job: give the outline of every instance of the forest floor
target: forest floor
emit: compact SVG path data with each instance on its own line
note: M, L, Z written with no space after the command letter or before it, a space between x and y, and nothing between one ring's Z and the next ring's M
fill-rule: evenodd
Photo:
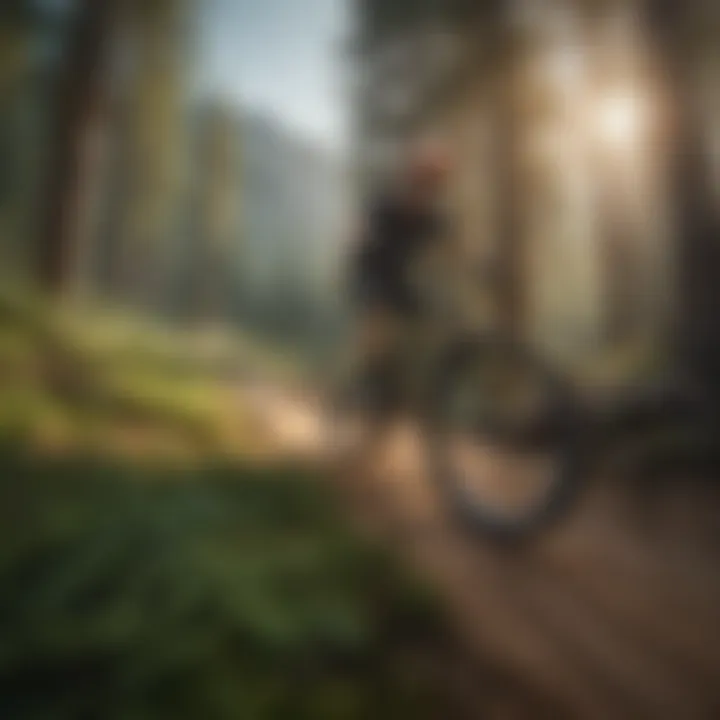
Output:
M500 547L461 530L437 497L422 462L422 449L412 427L400 428L384 456L329 475L323 468L327 422L320 403L276 380L286 369L268 369L261 349L212 335L183 337L136 324L60 317L48 321L47 309L0 304L1 430L4 438L60 463L78 458L153 463L160 479L194 479L229 473L236 479L261 472L308 476L312 487L326 482L346 500L347 518L356 519L365 538L391 550L441 597L441 610L417 617L412 600L400 592L382 604L393 608L391 624L407 628L402 640L377 640L375 615L361 615L366 642L356 659L362 664L375 652L392 659L371 677L342 677L346 706L338 712L338 693L321 693L326 713L309 711L304 717L420 717L418 685L456 703L444 711L421 699L425 717L683 719L712 720L720 715L720 522L720 488L706 478L687 475L662 482L604 471L592 477L573 514L557 527L522 545ZM328 523L326 515L293 516L285 482L259 483L276 489L262 501L251 548L282 534L292 546L297 536ZM382 705L377 689L378 675L387 678L402 707L369 710L369 695ZM267 628L268 638L283 636L270 619L256 619L252 611L247 622ZM392 673L406 666L413 667L411 691ZM166 501L155 499L146 528L153 528ZM363 598L369 587L362 580L341 592ZM312 571L301 581L307 594L317 581ZM288 674L274 672L269 679L280 688ZM326 548L337 543L335 529L320 544ZM246 717L298 717L259 711ZM189 502L208 508L208 499L194 494ZM385 575L370 581L379 588L389 586ZM4 667L0 656L0 684L10 682ZM331 576L326 587L335 587L337 570L325 569ZM349 573L363 577L358 565L348 561ZM225 504L224 495L213 494L210 505ZM247 501L240 495L230 504L237 509ZM3 555L0 574L9 569ZM255 695L241 702L261 702ZM294 530L281 534L284 523Z
M338 473L333 480L346 492L354 512L369 530L432 583L450 608L456 629L481 667L491 667L512 679L511 687L524 689L503 698L504 718L541 718L543 706L555 717L639 720L682 719L712 720L720 715L720 486L712 476L685 468L666 473L635 474L612 457L604 458L571 514L555 528L516 546L500 546L462 529L444 506L424 466L421 440L409 424L390 437L385 454ZM268 389L254 408L289 451L322 452L323 412L311 401Z
M269 388L294 386L294 370L285 359L245 338L217 332L180 332L119 316L54 309L21 295L0 297L0 716L5 720L102 718L294 720L496 717L501 700L521 688L490 666L479 666L453 634L447 612L427 585L368 536L354 531L333 492L329 492L316 448L309 448L307 428L287 406L267 401ZM273 408L270 423L259 409Z

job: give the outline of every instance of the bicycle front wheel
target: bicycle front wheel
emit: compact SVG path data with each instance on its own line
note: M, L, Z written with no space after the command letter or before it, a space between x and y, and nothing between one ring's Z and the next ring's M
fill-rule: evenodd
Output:
M571 387L540 358L526 348L497 337L458 340L442 358L433 379L427 425L431 472L455 511L475 529L496 537L515 538L525 535L558 518L569 505L583 473L584 423Z

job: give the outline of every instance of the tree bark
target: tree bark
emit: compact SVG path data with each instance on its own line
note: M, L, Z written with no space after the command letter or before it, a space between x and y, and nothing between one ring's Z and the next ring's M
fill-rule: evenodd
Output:
M495 79L495 156L493 165L496 179L496 200L498 204L498 239L497 292L501 326L510 334L520 337L526 329L525 284L527 280L525 273L526 253L521 216L522 207L520 170L518 160L518 144L521 138L522 131L518 100L518 74L522 46L516 33L504 17L495 20L498 26L498 73Z
M702 6L658 0L650 0L648 10L652 29L657 37L664 71L667 78L674 117L672 125L671 189L676 213L678 280L678 304L674 342L683 364L694 374L705 380L720 392L720 214L713 193L710 174L709 151L703 137L702 121L696 94L697 78L690 55L697 51L697 42L687 30L701 24L700 17L693 15L702 11Z
M50 148L43 224L39 240L37 272L40 287L54 294L59 294L67 288L73 269L79 218L82 211L83 199L85 156L104 81L105 51L111 30L115 4L119 0L80 0L75 10L57 85L57 96Z

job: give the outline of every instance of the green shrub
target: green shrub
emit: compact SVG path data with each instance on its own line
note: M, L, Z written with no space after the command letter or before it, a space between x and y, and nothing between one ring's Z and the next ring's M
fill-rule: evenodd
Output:
M418 669L418 659L429 655L440 633L438 614L425 595L398 576L386 560L354 539L333 519L336 513L315 482L290 472L216 467L182 474L77 460L46 462L5 452L0 471L0 712L3 720L50 719L167 720L395 718L436 717L431 676Z

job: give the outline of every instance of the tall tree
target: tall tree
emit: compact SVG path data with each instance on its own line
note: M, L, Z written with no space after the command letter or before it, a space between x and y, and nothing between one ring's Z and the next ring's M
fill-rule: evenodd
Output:
M5 0L0 6L0 239L3 269L14 275L27 272L30 255L27 239L37 213L37 179L44 160L44 133L48 70L52 62L52 52L62 34L62 23L65 13L62 6L42 4L34 0Z
M70 281L83 205L85 184L84 172L92 140L92 130L102 96L107 50L117 6L123 0L76 0L58 78L54 107L55 117L51 138L45 201L45 216L38 244L38 278L42 287L53 293L64 291Z
M233 263L239 249L233 246L240 230L239 215L241 184L239 157L239 121L232 109L221 104L208 106L200 128L198 168L200 174L198 232L196 253L198 262L195 271L195 310L202 319L218 319L227 313L230 296L230 284L233 274Z
M144 305L161 306L167 289L169 253L168 241L172 237L186 178L185 149L188 140L185 114L186 24L189 0L155 0L151 2L133 0L125 17L126 53L131 60L126 96L119 111L118 140L122 150L117 171L121 176L116 212L118 229L114 234L112 258L115 292L124 299Z
M695 2L679 3L668 0L646 0L645 7L650 25L658 44L658 52L667 82L674 116L670 135L672 184L677 216L677 255L679 266L679 307L676 338L677 347L690 369L709 380L711 385L720 393L720 218L711 178L710 155L699 102L699 68L706 54L716 46L720 25L720 10L715 2L700 0Z

